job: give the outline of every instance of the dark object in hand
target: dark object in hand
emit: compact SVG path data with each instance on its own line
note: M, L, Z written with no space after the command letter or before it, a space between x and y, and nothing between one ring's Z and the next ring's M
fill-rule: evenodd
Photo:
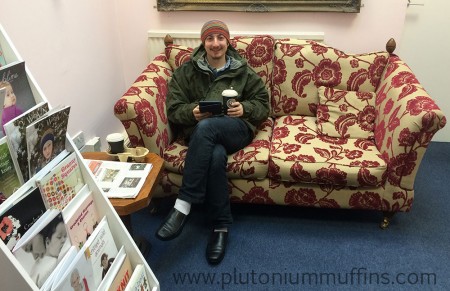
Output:
M210 112L214 115L222 114L223 113L222 109L223 109L221 101L200 101L199 104L199 109L201 113Z

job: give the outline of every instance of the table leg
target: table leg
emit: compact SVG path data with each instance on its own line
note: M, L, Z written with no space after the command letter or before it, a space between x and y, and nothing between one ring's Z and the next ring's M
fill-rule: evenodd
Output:
M133 233L131 221L131 215L124 215L120 216L121 219L127 229L131 236L132 235L133 237Z
M144 257L146 257L149 253L151 249L152 245L151 244L146 238L142 236L134 235L133 232L131 220L131 215L124 215L119 217L121 218L121 219L130 234Z

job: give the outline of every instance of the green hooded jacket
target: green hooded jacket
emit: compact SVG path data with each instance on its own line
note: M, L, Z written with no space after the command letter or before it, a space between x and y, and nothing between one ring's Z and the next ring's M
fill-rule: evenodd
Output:
M198 121L195 119L192 111L202 100L215 101L222 101L222 91L231 87L238 92L238 101L242 104L244 111L242 118L246 123L251 131L255 134L257 126L267 119L269 115L269 98L268 93L261 79L252 68L248 66L246 60L241 57L233 47L229 45L226 53L230 60L230 67L217 77L209 69L205 60L206 51L203 45L201 45L194 50L191 56L191 60L185 63L175 71L169 84L168 93L166 100L166 105L168 118L172 125L175 125L176 129L182 131L183 137L188 138Z

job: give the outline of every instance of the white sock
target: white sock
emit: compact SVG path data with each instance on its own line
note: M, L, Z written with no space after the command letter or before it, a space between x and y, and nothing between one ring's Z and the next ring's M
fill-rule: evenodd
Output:
M228 228L227 227L224 227L220 228L214 228L214 232L228 232Z
M177 198L174 208L185 215L188 215L190 212L191 207L191 203L188 202Z

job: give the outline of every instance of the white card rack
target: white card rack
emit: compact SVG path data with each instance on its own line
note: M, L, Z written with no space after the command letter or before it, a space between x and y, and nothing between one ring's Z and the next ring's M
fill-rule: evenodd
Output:
M159 282L129 233L106 196L103 193L96 183L92 174L85 164L81 155L69 135L67 135L68 145L71 151L75 151L82 170L83 177L93 194L100 216L107 216L108 222L114 238L117 245L125 247L126 252L129 256L133 268L139 264L143 264L147 273L149 280L150 289L154 291L160 290ZM0 244L0 262L1 270L0 274L1 290L40 290L38 288L24 269L2 241ZM0 23L0 46L7 63L17 61L22 59L3 28ZM32 89L36 102L48 101L40 88L28 69L26 69L28 79ZM0 213L10 205L20 191L17 191L2 204L0 206ZM21 187L28 187L34 182L33 177Z

